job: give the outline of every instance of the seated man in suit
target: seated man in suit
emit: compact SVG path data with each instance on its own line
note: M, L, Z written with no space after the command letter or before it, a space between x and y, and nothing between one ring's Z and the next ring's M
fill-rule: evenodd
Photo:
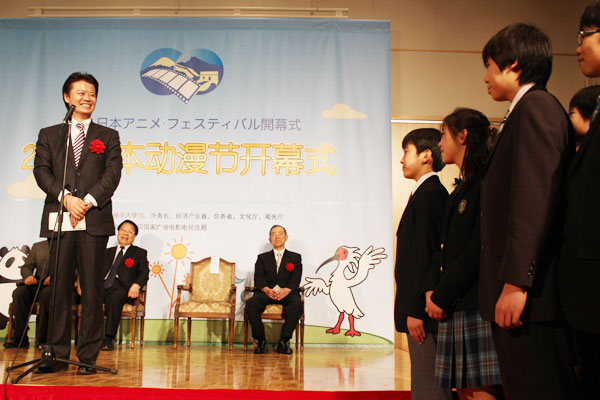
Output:
M148 279L149 273L147 255L147 251L139 247L132 245L138 233L138 226L130 220L125 220L118 227L117 237L119 246L106 249L104 273L104 299L106 316L105 335L101 350L110 351L114 350L114 341L120 320L123 306L127 302L132 305L139 295L140 289L144 287Z
M21 268L21 274L23 278L23 284L19 284L12 294L13 300L12 311L14 318L14 327L12 339L4 343L5 348L18 348L20 340L27 327L27 317L33 303L39 280L42 280L42 285L38 294L39 310L39 314L37 319L38 329L38 343L42 344L46 344L50 298L51 293L48 260L48 240L43 240L34 244L25 260L25 264ZM26 334L21 345L22 349L29 347L29 339Z
M268 304L281 304L287 317L282 328L280 340L277 346L277 352L284 354L292 354L289 341L302 314L302 304L298 289L301 280L302 270L301 255L285 249L285 244L288 238L285 228L275 224L270 230L269 241L273 245L273 250L259 255L255 265L254 281L256 286L260 291L247 301L246 305L252 330L252 336L259 343L255 350L255 354L265 354L268 350L261 315Z

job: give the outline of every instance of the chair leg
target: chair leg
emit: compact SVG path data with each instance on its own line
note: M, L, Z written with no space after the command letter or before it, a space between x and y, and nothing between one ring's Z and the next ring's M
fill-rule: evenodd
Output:
M244 316L244 349L246 352L247 348L248 328L248 320L246 316Z
M191 345L191 334L192 318L190 317L188 317L187 326L187 347L190 347Z
M301 334L300 333L301 341L301 345L300 349L302 353L304 349L304 331L305 325L304 314L301 318L300 324Z
M232 351L233 349L233 344L234 326L234 317L231 317L229 320L229 351Z
M134 314L131 319L132 323L131 324L131 349L134 349L135 347L136 326L136 320L137 318Z
M7 341L10 341L12 337L13 323L12 303L9 304L8 317L7 336Z
M179 318L176 316L175 315L174 322L174 347L177 348L178 344L178 338L179 322Z
M144 335L144 327L145 319L143 314L140 318L140 347L143 347Z

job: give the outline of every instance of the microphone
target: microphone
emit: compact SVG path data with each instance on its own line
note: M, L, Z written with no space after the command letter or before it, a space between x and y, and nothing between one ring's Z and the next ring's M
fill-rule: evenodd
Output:
M76 108L75 105L71 105L64 118L62 122L62 125L64 125L70 120L75 109Z

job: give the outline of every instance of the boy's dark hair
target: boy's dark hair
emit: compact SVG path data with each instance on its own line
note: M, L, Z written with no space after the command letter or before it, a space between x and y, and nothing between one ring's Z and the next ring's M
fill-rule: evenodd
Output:
M600 2L597 2L588 6L587 6L582 15L580 20L579 29L580 31L584 29L584 27L592 27L594 26L600 28Z
M572 110L573 108L577 108L585 120L590 121L596 106L598 97L600 96L600 85L595 85L580 89L571 99L569 105L569 110Z
M419 154L426 150L431 150L433 162L432 164L433 170L436 172L440 171L444 166L440 150L438 144L441 138L441 133L439 130L432 128L419 128L421 129L416 129L408 133L403 139L402 144L403 149L407 147L409 144L413 144L416 148L418 154Z
M531 82L545 86L550 77L552 70L552 53L550 40L543 32L536 27L532 25L521 23L509 25L498 32L487 43L482 52L483 63L487 67L490 58L496 63L501 71L516 61L518 62L517 68L521 73L519 77L519 84L523 85Z
M63 95L69 93L71 89L72 83L79 81L83 81L87 82L91 84L95 87L96 95L98 95L98 88L99 84L95 77L90 74L81 72L74 72L66 80L63 85L62 91ZM69 108L69 105L65 102L64 102L67 109Z
M130 220L123 220L118 226L117 230L121 230L120 229L125 223L129 223L130 224L134 227L136 237L139 231L137 224Z
M467 129L466 148L461 173L463 180L465 184L470 184L483 176L486 164L490 153L492 140L495 129L490 127L490 123L487 117L479 111L467 108L456 108L454 112L445 117L442 123L442 130L445 126L453 137L456 137L462 130Z

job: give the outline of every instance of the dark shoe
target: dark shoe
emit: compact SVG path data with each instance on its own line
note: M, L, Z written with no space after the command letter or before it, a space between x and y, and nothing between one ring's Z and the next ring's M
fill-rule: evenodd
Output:
M61 362L42 362L34 372L36 374L46 374L58 372L60 371L64 371L68 370L69 366L67 363Z
M101 347L101 350L106 351L112 351L115 349L114 344L114 339L110 337L105 337Z
M12 339L14 340L4 342L3 346L6 348L18 348L19 346L19 340L21 339ZM28 338L24 338L23 342L22 342L20 347L23 348L29 348L30 344Z
M276 351L281 354L293 354L293 352L290 347L289 344L289 340L285 340L285 341L282 340L278 343Z
M84 366L79 366L77 371L77 375L92 375L97 373L97 371L95 368ZM94 363L88 363L86 364L94 365Z
M268 348L266 340L259 340L258 343L257 347L254 349L254 353L257 354L264 354L268 352Z

